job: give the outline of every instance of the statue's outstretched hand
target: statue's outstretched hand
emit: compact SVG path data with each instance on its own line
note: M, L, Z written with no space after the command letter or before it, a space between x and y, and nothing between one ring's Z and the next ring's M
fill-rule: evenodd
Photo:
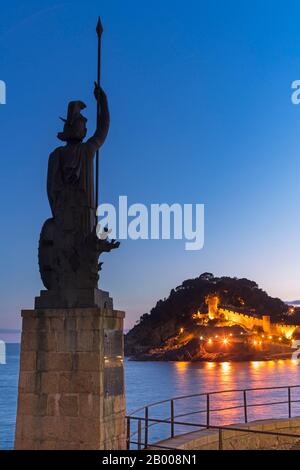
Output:
M103 89L95 82L94 91L94 95L97 101L98 102L102 102L105 98L106 100L106 95Z
M108 102L106 95L102 88L95 82L94 95L97 101L97 127L96 131L92 137L86 142L90 150L91 154L94 154L100 147L104 142L108 133L110 120Z

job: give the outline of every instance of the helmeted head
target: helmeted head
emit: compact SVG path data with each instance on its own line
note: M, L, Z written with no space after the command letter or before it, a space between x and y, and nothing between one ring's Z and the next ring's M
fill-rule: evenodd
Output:
M81 142L85 138L87 131L86 125L87 119L81 114L81 110L85 109L86 105L81 101L71 101L68 106L68 110L67 119L60 118L64 123L64 127L63 132L58 133L57 136L59 139L65 142Z

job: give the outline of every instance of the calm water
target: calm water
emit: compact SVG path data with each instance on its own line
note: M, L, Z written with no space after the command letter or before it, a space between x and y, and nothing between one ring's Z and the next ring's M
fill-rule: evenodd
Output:
M212 391L245 388L268 387L283 385L300 385L300 366L293 361L278 361L237 363L201 363L133 362L125 361L126 380L127 408L128 413L144 405L172 397ZM8 352L7 365L0 365L0 448L11 448L13 441L16 407L19 360L19 345L7 345ZM287 417L287 405L280 404L266 407L251 407L248 413L249 420L261 418L282 417ZM243 421L243 408L238 408L221 414L217 411L211 413L211 424L228 424ZM288 393L284 390L270 393L262 392L250 392L248 398L249 404L264 402L285 401ZM216 409L222 407L242 405L242 395L237 393L229 393L211 398L211 408ZM205 408L205 398L196 398L179 401L175 403L175 415L183 414ZM154 426L150 433L150 437L153 441L167 437L169 432L169 426ZM169 405L160 405L150 410L150 417L157 418L169 418ZM205 423L206 415L201 413L187 418L179 419L201 423ZM300 403L294 403L292 407L292 415L300 415ZM300 400L300 388L292 391L292 400ZM178 432L187 431L183 427Z

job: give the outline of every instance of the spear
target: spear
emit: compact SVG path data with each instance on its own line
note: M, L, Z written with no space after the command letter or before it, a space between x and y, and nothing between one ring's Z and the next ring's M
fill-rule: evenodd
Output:
M99 15L96 30L98 38L98 50L97 73L97 84L100 88L101 68L101 37L102 39L103 28L101 22L100 16ZM96 181L95 198L96 212L98 207L99 201L99 148L96 153ZM99 101L97 101L97 127L99 127L100 107ZM97 224L97 214L96 216L96 226Z

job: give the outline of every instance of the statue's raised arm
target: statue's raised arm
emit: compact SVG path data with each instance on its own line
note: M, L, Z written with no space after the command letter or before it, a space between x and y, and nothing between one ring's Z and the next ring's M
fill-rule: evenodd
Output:
M106 139L109 130L110 120L109 110L107 97L105 93L102 88L95 83L94 95L98 103L97 110L98 108L97 128L93 136L87 140L86 144L90 152L94 155L97 150L102 146Z

